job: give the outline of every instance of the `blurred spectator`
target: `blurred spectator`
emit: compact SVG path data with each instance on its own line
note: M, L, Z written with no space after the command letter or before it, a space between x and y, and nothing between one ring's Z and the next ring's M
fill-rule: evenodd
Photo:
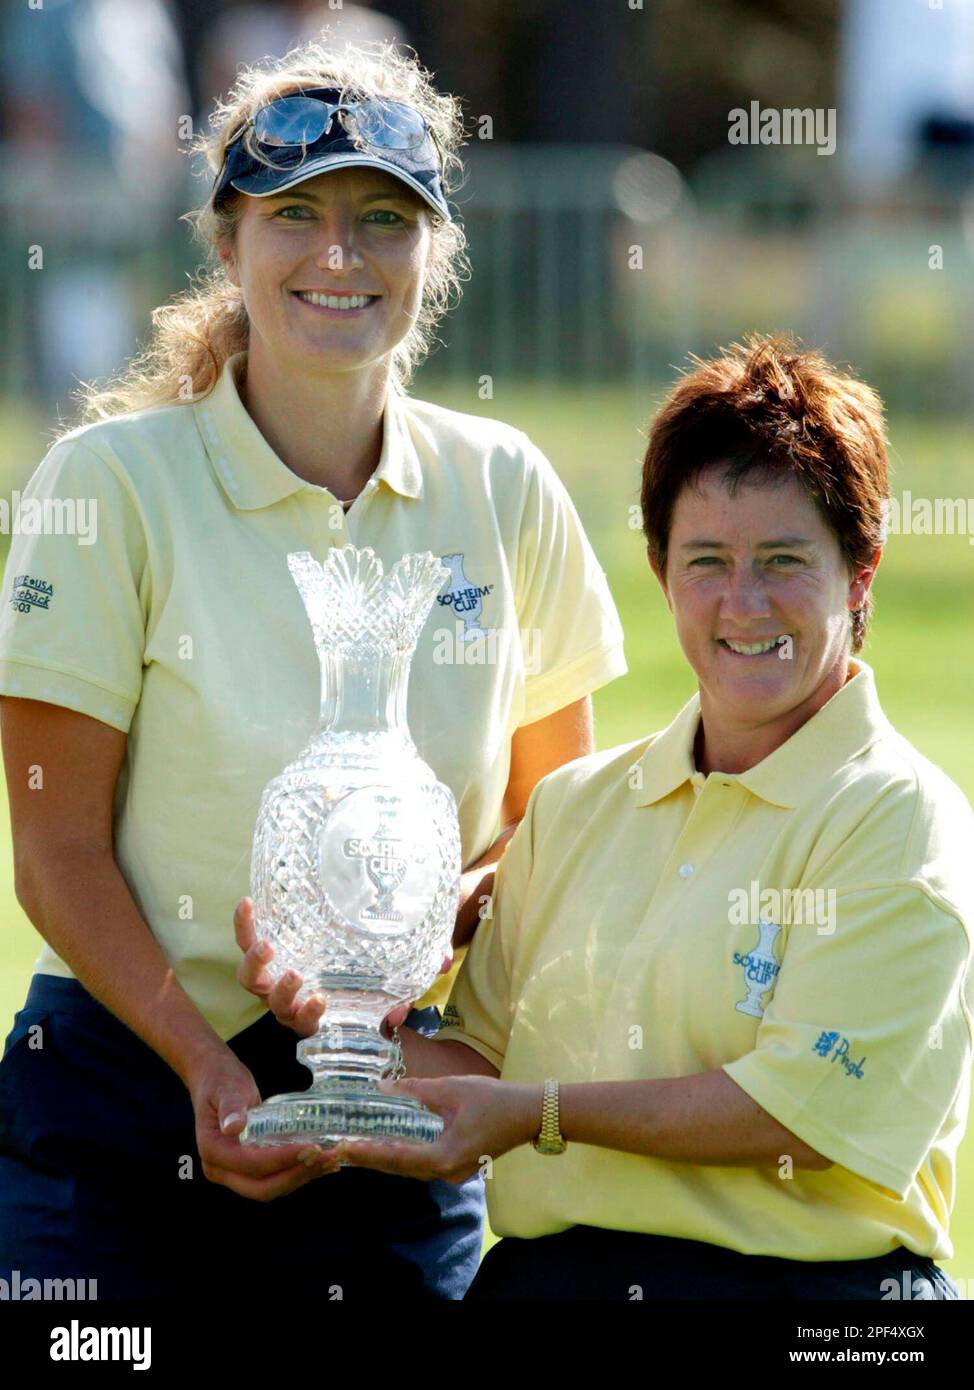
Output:
M4 161L17 177L16 215L7 221L8 264L21 280L14 293L30 326L29 347L34 362L24 365L28 385L40 392L62 396L79 378L104 375L132 350L136 316L124 278L119 275L118 251L135 243L143 255L171 242L171 227L185 178L185 161L179 150L178 119L189 107L180 47L168 0L46 0L40 9L23 4L8 7L0 24L0 67L3 95ZM43 269L26 269L29 246L43 249Z

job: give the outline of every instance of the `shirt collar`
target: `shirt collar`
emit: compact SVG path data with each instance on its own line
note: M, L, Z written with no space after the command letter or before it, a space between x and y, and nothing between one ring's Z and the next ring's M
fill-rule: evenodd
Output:
M232 503L239 509L250 510L269 506L301 490L327 491L298 476L278 457L239 399L239 379L246 365L247 351L243 350L228 358L213 389L193 407L203 443L214 471ZM406 414L406 397L390 387L385 408L382 452L373 478L405 497L420 498L423 491L421 466Z
M839 691L787 740L754 767L738 774L718 774L724 781L736 781L759 798L786 809L793 809L842 764L863 752L879 739L894 731L879 703L872 668L859 659L850 658L850 677ZM654 739L641 758L641 789L637 805L651 805L689 781L701 786L705 776L696 769L693 751L700 715L699 692L694 694L669 726Z

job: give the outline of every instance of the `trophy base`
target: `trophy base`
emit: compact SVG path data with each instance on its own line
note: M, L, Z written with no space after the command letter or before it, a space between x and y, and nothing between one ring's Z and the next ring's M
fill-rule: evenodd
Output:
M363 1088L334 1091L287 1093L271 1098L248 1112L247 1124L240 1136L240 1143L270 1147L302 1142L314 1143L322 1148L334 1148L341 1139L358 1137L387 1138L433 1144L442 1135L443 1119L412 1098L390 1096L375 1089Z

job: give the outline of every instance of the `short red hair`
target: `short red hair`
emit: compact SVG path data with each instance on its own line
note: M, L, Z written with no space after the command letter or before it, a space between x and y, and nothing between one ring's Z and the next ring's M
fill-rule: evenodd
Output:
M752 473L795 478L812 497L837 540L850 571L871 563L873 552L885 542L888 483L887 441L882 400L869 386L836 368L817 352L803 350L792 337L747 335L744 344L735 343L707 361L691 355L695 367L674 386L652 423L642 469L641 508L649 558L665 573L669 535L677 496L711 464L727 464L725 479L732 493L741 478ZM872 607L871 594L867 592L863 605L851 614L852 652L862 649Z

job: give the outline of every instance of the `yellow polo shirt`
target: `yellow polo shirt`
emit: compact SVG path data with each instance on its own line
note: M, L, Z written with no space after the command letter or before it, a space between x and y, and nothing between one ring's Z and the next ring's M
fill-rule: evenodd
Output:
M621 626L602 570L566 491L545 456L517 428L398 395L389 397L379 467L346 514L332 492L302 480L275 454L241 403L237 384L247 353L232 356L212 392L197 402L155 408L77 429L49 451L24 492L0 604L0 693L67 705L129 734L114 804L115 856L143 914L189 994L222 1037L229 1038L256 1020L264 1009L234 978L240 958L232 927L233 906L248 892L252 838L261 791L306 745L318 722L320 674L311 628L285 556L304 549L319 557L334 545L371 546L388 568L406 552L433 551L451 570L420 638L411 671L407 720L420 753L456 795L464 866L474 863L494 840L509 774L511 734L588 694L625 671ZM69 967L45 945L35 970L70 977ZM445 1001L451 981L443 976L421 1003Z
M835 1164L828 1170L696 1165L575 1143L554 1159L523 1145L496 1161L487 1188L491 1227L498 1234L531 1238L581 1224L697 1240L748 1253L811 1260L866 1258L903 1245L919 1254L948 1258L956 1151L964 1130L970 1086L974 814L959 789L894 730L881 711L869 665L853 660L847 684L784 744L746 773L701 775L692 758L701 705L695 695L663 733L568 763L539 782L496 876L491 919L481 925L458 977L439 1038L467 1042L513 1082L627 1080L686 1076L721 1068L773 1117Z

